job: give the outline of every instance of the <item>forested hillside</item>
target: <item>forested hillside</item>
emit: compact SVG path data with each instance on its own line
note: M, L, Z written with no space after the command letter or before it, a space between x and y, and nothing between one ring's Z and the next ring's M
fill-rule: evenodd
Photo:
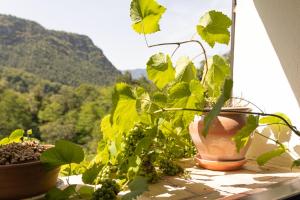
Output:
M73 86L77 86L84 83L99 85L108 85L114 83L117 76L121 74L104 55L101 49L95 46L89 37L82 35L59 31L47 30L40 25L34 22L7 15L0 15L0 65L13 68L22 69L43 78L51 81Z
M76 87L68 86L44 80L32 74L16 69L1 67L0 74L0 138L8 134L13 130L17 128L32 129L35 137L39 138L43 141L52 143L58 139L64 138L90 147L96 149L91 143L102 136L99 127L100 121L103 115L110 109L111 95L112 87L105 87L86 84L82 84Z

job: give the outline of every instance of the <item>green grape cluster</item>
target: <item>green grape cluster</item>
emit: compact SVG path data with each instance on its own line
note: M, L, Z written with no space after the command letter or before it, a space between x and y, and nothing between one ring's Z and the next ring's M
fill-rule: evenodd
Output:
M160 170L164 173L163 174L171 176L174 176L178 174L183 172L183 168L176 164L170 160L165 159L161 159L163 160L160 160L159 165Z
M139 171L139 175L143 176L147 178L148 182L152 183L156 183L159 179L159 177L154 165L153 164L154 162L152 158L151 160L151 155L147 154L142 156L142 162Z
M98 176L100 180L104 180L109 178L110 176L111 171L110 166L106 165L108 166L104 166L100 172Z
M139 141L145 137L144 131L142 125L137 125L126 135L125 140L124 153L129 157L133 155L137 144Z
M97 189L93 194L92 200L115 200L117 199L117 195L120 191L120 186L114 180L110 179L106 179L100 182L101 186L101 188Z

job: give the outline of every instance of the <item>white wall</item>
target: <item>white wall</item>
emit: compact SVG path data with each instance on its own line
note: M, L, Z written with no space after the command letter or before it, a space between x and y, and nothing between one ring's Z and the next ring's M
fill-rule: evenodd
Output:
M279 112L286 113L291 119L294 124L300 129L300 26L300 0L237 0L236 17L236 25L234 65L234 95L243 97L255 103L268 113ZM248 157L254 158L261 153L274 147L270 142L265 141L260 137L256 137L252 147L249 152ZM289 140L289 145L292 151L291 156L297 158L300 156L300 138L293 135L291 137L284 132L281 137L285 140ZM288 155L284 157L273 161L286 165L290 164ZM268 130L264 134L270 134ZM299 150L297 154L294 149Z

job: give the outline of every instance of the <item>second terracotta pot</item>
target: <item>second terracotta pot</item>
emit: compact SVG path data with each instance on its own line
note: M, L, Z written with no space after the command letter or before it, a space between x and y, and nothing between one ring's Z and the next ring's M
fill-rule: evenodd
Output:
M51 170L46 170L42 163L39 161L32 162L24 163L20 164L16 164L0 166L0 199L11 200L17 200L25 198L31 197L45 193L56 185L57 180L60 169L61 168L57 167Z

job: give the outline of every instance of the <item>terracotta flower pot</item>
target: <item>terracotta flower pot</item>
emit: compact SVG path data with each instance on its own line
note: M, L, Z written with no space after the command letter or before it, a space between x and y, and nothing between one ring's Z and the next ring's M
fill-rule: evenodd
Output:
M18 200L24 198L36 196L45 193L50 189L56 185L57 180L60 168L58 167L51 170L46 170L43 165L40 161L34 161L32 162L18 164L4 165L0 166L0 199L11 200Z
M235 143L231 138L246 124L246 116L245 114L226 112L221 112L219 116L213 120L212 124L206 137L203 136L202 133L204 126L204 117L191 123L189 127L190 134L198 152L198 154L195 158L196 163L202 167L213 170L219 170L223 171L230 170L234 170L240 168L246 162L245 155L248 149L250 142L243 148L238 153L237 151ZM249 108L224 108L228 110L232 110L249 111Z

